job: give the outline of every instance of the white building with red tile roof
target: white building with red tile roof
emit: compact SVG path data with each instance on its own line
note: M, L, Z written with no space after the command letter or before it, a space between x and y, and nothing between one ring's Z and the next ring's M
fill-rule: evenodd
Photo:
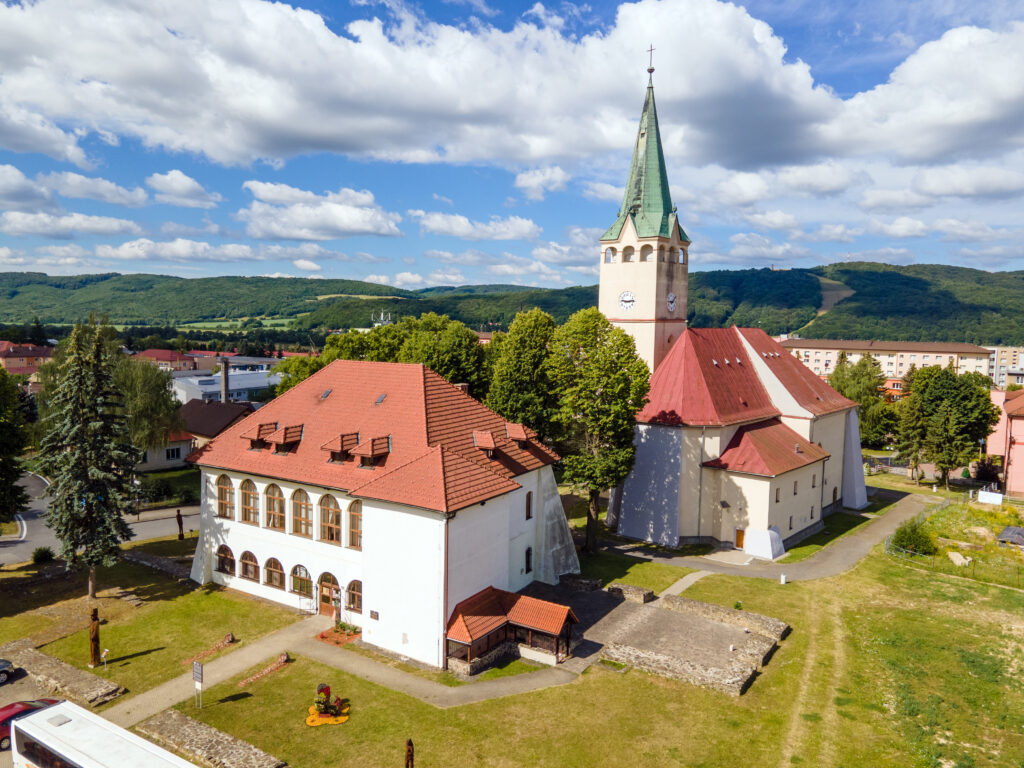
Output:
M634 470L612 500L610 522L623 535L668 546L699 542L733 546L758 557L777 557L788 546L823 528L823 518L844 506L860 508L866 504L855 403L839 395L760 329L686 329L653 375L648 403L637 416L637 454Z
M550 465L558 458L529 430L505 420L422 365L337 360L245 419L229 427L190 457L203 470L200 538L191 578L201 583L213 582L309 611L337 612L342 620L360 626L367 643L441 667L446 659L445 631L456 605L486 588L515 591L536 580L552 583L579 566Z

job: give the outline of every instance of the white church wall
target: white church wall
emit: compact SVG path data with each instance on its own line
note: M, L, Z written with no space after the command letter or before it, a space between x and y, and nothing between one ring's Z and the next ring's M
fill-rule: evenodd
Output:
M847 423L845 435L845 452L843 464L843 492L844 506L855 509L863 509L868 504L862 464L858 416L857 409L851 409L846 413Z
M840 411L818 417L811 424L811 433L808 439L821 445L830 455L829 461L825 462L823 486L825 491L823 499L824 506L832 505L833 491L836 491L836 500L842 503L844 491L847 415L850 411ZM858 473L862 475L859 466L860 453L858 444L857 456L858 462Z
M722 427L692 428L683 428L685 448L685 468L682 487L684 491L680 506L680 536L688 540L705 539L710 536L720 540L721 525L720 486L715 484L720 482L712 469L702 468L702 463L721 456L738 429L734 424ZM699 519L697 512L699 505L700 511Z
M623 485L618 530L624 536L674 547L678 544L680 533L681 484L685 487L684 430L676 427L641 424L636 427L635 440L637 451L633 470Z

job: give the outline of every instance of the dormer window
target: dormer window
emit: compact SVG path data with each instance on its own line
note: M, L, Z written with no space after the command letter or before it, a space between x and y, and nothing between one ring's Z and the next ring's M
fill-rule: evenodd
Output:
M304 425L295 425L287 426L277 430L267 438L267 442L274 444L275 448L275 454L280 455L284 455L295 452L301 440L304 429Z
M358 432L350 432L348 433L341 433L335 438L322 445L321 450L329 453L328 463L343 463L352 458L352 451L360 442Z
M391 436L387 435L362 441L350 451L351 455L360 457L360 466L366 468L371 468L378 465L392 450Z
M250 441L250 450L261 450L267 448L271 441L270 439L278 430L278 424L276 422L262 423L242 433L241 437Z
M347 461L351 458L351 452L347 451L331 451L329 461L332 463L343 463Z
M506 423L506 433L507 437L515 442L518 448L524 449L528 446L529 440L525 427L521 424L511 423Z
M494 451L496 446L494 438L492 433L488 431L479 430L473 432L473 439L475 447L483 452L489 458L493 458Z

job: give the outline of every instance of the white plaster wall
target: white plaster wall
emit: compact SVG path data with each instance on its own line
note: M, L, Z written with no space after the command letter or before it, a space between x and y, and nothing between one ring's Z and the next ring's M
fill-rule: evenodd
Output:
M634 468L622 486L622 500L618 525L618 533L631 538L654 542L666 546L677 546L680 534L680 510L682 501L680 489L684 473L683 456L684 430L674 427L638 424L635 431L636 457Z
M813 420L810 425L810 435L808 439L821 445L830 455L829 461L825 462L822 501L823 507L832 503L833 489L838 491L838 501L843 499L844 470L846 453L846 433L848 414L851 410L855 413L855 408L824 415ZM859 444L856 457L859 468ZM858 468L858 475L862 473Z
M158 471L168 469L174 469L186 467L185 457L192 451L192 441L175 441L170 443L165 447L156 447L147 449L146 454L147 461L139 463L136 467L136 471L143 472ZM178 459L166 459L166 451L178 447L180 454Z

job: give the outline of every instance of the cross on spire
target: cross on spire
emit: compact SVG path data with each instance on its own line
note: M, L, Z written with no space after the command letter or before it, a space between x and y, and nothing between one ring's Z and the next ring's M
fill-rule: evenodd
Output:
M653 65L653 53L656 49L651 45L647 51L649 54L649 64L648 73L652 74L654 70Z

